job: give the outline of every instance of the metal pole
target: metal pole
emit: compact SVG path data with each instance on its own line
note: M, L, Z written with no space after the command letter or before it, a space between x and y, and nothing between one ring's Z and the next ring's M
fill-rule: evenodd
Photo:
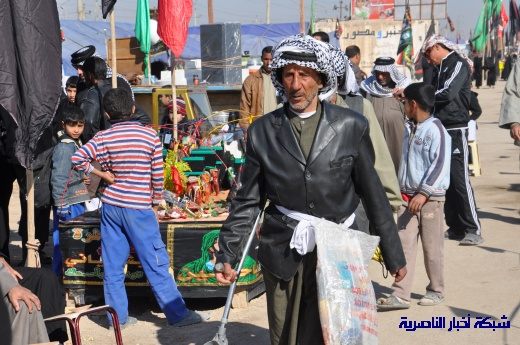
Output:
M305 24L304 7L304 0L300 0L300 31L301 33L305 33Z
M178 138L178 130L177 111L176 97L177 99L176 89L175 66L175 57L172 51L171 60L171 84L172 90L173 120L173 127L174 141L176 142Z
M213 0L208 0L208 24L213 24L214 22L213 5Z
M197 9L195 2L193 5L193 14L194 22L194 26L198 26L197 17L197 12L196 7Z
M77 14L78 20L85 20L85 11L84 4L83 0L77 0Z
M112 88L117 88L117 69L116 48L116 39L115 22L115 18L114 9L113 9L110 14L111 39L111 53L112 51L111 57L112 63L111 61L112 75Z
M148 54L147 65L148 74L147 76L149 85L150 84L152 84L151 77L151 63L150 54Z
M266 9L266 24L270 24L270 0L266 0L267 4Z
M343 0L341 0L339 1L340 5L339 7L340 13L339 20L342 21L343 19L342 13L343 7Z

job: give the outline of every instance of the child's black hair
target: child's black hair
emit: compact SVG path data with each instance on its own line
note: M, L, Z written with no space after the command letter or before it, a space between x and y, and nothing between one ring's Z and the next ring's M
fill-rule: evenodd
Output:
M129 119L132 114L133 102L131 95L129 92L121 88L115 88L110 90L103 96L103 106L104 110L109 116L111 121L125 121Z
M77 76L72 76L68 78L66 82L66 88L77 88L77 86L79 82L79 77Z
M66 104L63 106L62 115L63 123L66 125L75 125L79 123L85 123L85 116L83 112L80 107L74 104Z
M435 100L435 90L433 86L429 84L422 82L417 83L413 83L404 89L404 94L405 98L411 101L415 101L419 106L423 110L429 112L433 109Z
M264 54L272 54L273 46L267 46L262 49L261 56L263 57Z

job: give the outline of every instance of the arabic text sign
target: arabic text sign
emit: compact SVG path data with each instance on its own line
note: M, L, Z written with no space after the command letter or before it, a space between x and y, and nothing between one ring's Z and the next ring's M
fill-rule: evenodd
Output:
M422 320L420 321L408 320L408 317L401 317L401 321L399 324L399 328L409 332L414 332L420 329L446 329L450 332L468 328L479 329L492 329L492 331L496 331L496 329L503 329L511 327L510 322L504 314L499 320L495 320L490 316L476 316L472 317L469 313L467 316L459 317L454 316L450 319L443 316L435 316L430 319L432 320Z
M401 34L402 20L397 21L389 20L381 20L361 21L354 20L350 21L341 21L343 31L340 38L332 43L344 51L347 46L356 45L361 49L361 57L360 68L369 74L373 66L373 62L379 57L386 56L397 58L397 51ZM423 43L425 35L430 24L430 21L416 21L412 21L413 43L414 47L421 47ZM316 22L316 29L330 33L335 31L335 22L325 20Z

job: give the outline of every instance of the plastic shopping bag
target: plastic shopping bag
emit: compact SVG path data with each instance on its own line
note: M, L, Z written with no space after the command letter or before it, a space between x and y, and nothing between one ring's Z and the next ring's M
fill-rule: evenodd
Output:
M332 345L370 345L378 343L376 302L373 287L368 275L367 268L369 262L379 241L379 237L369 235L359 231L344 228L340 225L324 220L315 224L315 231L318 261L317 268L317 276L319 307L320 317L325 343Z

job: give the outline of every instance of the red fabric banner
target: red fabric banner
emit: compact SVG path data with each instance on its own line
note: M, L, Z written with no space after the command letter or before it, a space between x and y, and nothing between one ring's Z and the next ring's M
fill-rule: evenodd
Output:
M189 24L192 14L192 0L159 0L158 5L158 34L164 43L172 52L177 59L180 56L184 49L187 38Z
M507 15L504 4L502 3L500 15L500 20L498 28L498 37L501 38L502 38L504 29L506 27L509 20L509 18Z

